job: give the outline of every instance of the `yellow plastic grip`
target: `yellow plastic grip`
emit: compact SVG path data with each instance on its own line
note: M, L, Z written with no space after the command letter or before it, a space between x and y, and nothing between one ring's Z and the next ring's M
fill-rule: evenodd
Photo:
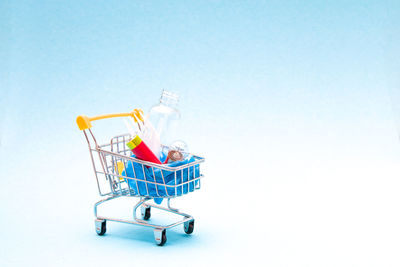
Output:
M97 120L119 117L129 117L129 116L133 117L136 122L137 118L143 122L143 111L139 109L135 109L131 112L125 113L120 113L103 115L92 117L90 117L83 115L78 116L76 120L78 126L80 130L85 130L91 128L92 126L91 122Z

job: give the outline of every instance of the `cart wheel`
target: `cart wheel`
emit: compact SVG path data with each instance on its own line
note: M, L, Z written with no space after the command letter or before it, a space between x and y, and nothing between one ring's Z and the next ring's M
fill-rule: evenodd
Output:
M164 229L160 229L156 228L155 230L154 228L154 233L155 241L158 246L163 246L166 242L167 241L166 234L166 230Z
M151 207L146 207L142 206L141 209L141 214L143 219L145 220L149 220L151 216Z
M192 221L188 221L184 223L184 230L186 234L189 234L193 233L194 227L194 220L190 220Z
M100 220L96 219L95 221L96 233L101 236L105 234L106 232L106 220Z

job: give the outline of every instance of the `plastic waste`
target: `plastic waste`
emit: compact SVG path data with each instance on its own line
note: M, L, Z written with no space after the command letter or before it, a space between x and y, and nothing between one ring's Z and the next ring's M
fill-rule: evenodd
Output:
M137 135L132 140L127 143L127 145L136 156L139 159L159 164L161 164L161 162L157 157L148 147L144 141Z
M137 113L135 108L135 117L133 118L129 117L124 119L125 126L133 139L137 134L143 140L150 149L156 156L158 158L160 158L161 152L161 145L160 138L156 131L149 120L143 116L143 111L137 110L141 112Z
M188 152L188 148L187 144L183 141L182 140L178 140L174 142L168 147L164 147L163 152L163 154L166 154L167 156L163 163L165 164L177 161L182 161L186 159L189 155Z
M178 131L178 126L181 115L178 109L178 104L179 96L169 91L163 90L159 103L151 108L145 120L145 124L148 120L154 128L159 137L161 144L168 145L175 139L177 138Z

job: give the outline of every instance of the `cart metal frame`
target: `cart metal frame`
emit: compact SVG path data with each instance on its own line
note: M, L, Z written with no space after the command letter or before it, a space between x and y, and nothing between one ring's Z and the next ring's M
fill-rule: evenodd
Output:
M190 234L194 231L194 219L191 215L181 212L178 209L171 207L170 200L199 189L201 185L200 180L203 176L200 172L200 164L204 162L204 158L192 155L196 159L192 162L176 167L170 167L163 164L157 164L141 160L131 157L131 151L127 148L126 144L130 139L130 134L125 134L119 135L112 138L110 143L99 145L91 129L91 121L104 118L128 116L132 113L124 113L120 114L112 114L89 118L85 116L79 116L77 119L78 126L83 132L87 142L96 179L99 195L105 198L95 203L94 210L96 233L99 235L104 235L106 231L106 222L111 221L149 227L154 228L154 237L156 244L161 246L166 243L166 230L173 227L183 224L185 233ZM128 220L103 216L99 216L98 211L98 207L106 202L116 199L122 197L136 197L140 198L134 207L133 212L133 220ZM167 225L155 224L148 222L151 214L151 207L160 210L182 216L183 219ZM127 174L127 166L135 164L140 164L144 174L146 169L154 175L157 171L162 177L162 183L158 182L154 177L153 182L144 175L144 180L137 178L134 166L133 169L135 178L122 175L123 171ZM149 202L154 198L162 198L168 201L166 207ZM164 176L164 171L174 175L174 180L167 182ZM139 183L144 183L146 187L145 194L139 190ZM137 211L140 206L142 218L138 218ZM132 188L131 184L136 185L136 188ZM84 119L85 125L81 126ZM153 191L148 189L153 187Z

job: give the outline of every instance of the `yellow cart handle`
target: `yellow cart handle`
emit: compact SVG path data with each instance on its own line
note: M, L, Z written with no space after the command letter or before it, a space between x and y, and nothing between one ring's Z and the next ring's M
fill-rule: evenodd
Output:
M143 116L143 111L140 109L134 109L132 112L124 113L109 114L96 116L94 117L90 117L83 115L78 116L76 120L78 126L80 130L85 130L91 128L92 126L91 122L97 120L118 117L127 117L132 116L136 123L138 119L142 121L143 122L144 121Z

